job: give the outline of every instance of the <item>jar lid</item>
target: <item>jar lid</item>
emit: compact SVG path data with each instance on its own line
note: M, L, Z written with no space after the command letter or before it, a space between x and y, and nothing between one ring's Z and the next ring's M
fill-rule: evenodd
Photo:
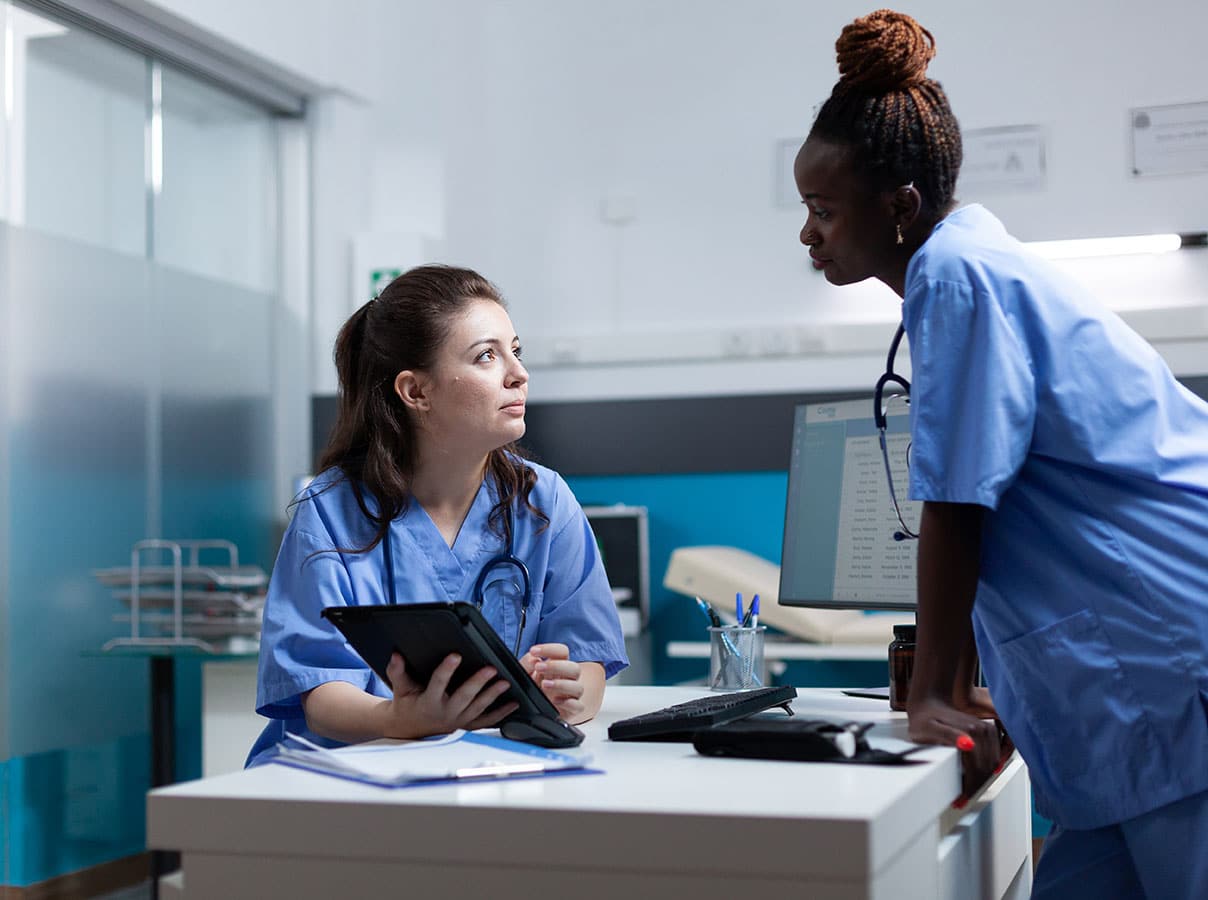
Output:
M916 641L917 627L915 624L901 624L893 626L893 633L895 638L914 643Z

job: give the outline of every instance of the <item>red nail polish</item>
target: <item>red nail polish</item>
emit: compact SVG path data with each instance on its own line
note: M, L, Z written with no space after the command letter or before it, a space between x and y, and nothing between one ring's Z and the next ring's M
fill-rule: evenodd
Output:
M956 742L956 746L959 750L967 752L973 750L975 745L971 737L963 734L958 737Z

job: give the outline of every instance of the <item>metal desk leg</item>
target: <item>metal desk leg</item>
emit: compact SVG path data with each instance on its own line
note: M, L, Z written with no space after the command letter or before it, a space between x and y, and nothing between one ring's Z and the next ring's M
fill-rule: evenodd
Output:
M170 656L151 656L151 676L150 683L152 754L152 786L156 787L173 783L175 779L175 705L174 680L175 658ZM151 900L158 900L159 877L180 867L179 853L155 850L151 855Z

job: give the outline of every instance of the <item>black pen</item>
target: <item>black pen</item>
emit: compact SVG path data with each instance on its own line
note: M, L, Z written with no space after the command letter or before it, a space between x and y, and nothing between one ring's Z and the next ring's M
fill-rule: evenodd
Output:
M755 594L750 605L748 607L745 614L741 620L741 627L751 627L753 621L753 617L757 609L758 599L758 594Z
M717 614L710 604L706 603L699 596L694 599L702 611L707 617L712 627L721 627L722 624Z

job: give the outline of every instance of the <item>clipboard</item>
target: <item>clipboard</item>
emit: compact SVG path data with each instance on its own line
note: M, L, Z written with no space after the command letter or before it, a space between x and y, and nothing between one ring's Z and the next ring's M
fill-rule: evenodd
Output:
M383 740L334 748L325 748L299 735L289 734L277 745L273 756L267 761L376 786L394 788L456 782L565 774L590 774L600 770L586 768L591 756L580 753L573 755L476 732L457 731L448 735L413 741Z
M466 602L426 603L326 607L321 615L335 625L375 673L388 685L386 669L394 651L403 655L409 677L421 684L427 684L434 670L450 653L458 653L463 658L448 687L452 691L483 666L491 665L510 686L491 708L514 700L520 707L499 725L504 738L551 748L573 747L583 742L583 732L561 720L557 710L475 606Z

